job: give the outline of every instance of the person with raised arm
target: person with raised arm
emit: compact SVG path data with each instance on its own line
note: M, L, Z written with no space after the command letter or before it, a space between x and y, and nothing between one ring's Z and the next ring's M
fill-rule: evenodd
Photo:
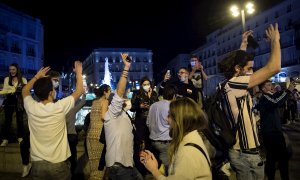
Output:
M45 76L50 69L50 67L41 68L35 76L24 87L22 91L24 102L24 106L28 116L28 122L30 133L30 142L32 165L32 178L35 180L50 179L71 180L71 174L68 159L71 154L67 138L66 115L74 106L75 102L83 93L82 69L82 65L80 61L76 61L74 70L76 74L76 90L69 96L55 102L56 92L50 77ZM31 88L33 88L35 94L39 100L39 102L33 99L30 93Z
M236 172L237 180L252 179L264 179L264 163L260 156L260 144L258 136L256 121L252 109L253 105L251 96L249 90L265 81L280 71L281 67L281 61L280 36L277 23L274 27L272 24L266 29L266 35L271 45L271 51L269 61L265 66L254 72L253 73L254 57L243 50L237 50L229 53L229 55L219 62L219 66L220 70L224 75L228 82L225 84L226 98L228 104L231 108L231 114L234 121L233 123L236 130L236 142L229 151L230 164Z
M104 119L104 123L106 146L106 165L108 172L109 179L118 180L141 180L144 178L142 176L134 166L133 153L133 134L135 130L134 126L131 121L131 119L127 113L127 110L131 109L131 99L124 99L125 90L130 67L131 63L127 61L128 57L128 54L122 53L121 56L124 64L124 68L118 83L116 91L105 115Z

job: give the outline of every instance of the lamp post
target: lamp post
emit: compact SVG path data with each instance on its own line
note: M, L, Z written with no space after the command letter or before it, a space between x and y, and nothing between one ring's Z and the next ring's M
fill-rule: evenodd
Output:
M239 6L235 5L231 6L230 10L232 14L235 17L239 17L237 16L241 15L242 25L243 32L247 31L246 30L245 25L245 9L248 14L253 14L255 10L254 8L254 4L251 2L244 3L244 2L245 1L241 0L240 5L240 9Z

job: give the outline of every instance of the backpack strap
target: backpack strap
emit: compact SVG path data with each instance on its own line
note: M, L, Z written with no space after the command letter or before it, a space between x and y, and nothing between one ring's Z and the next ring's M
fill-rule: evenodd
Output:
M194 143L188 143L183 146L190 146L194 147L200 151L205 157L209 165L210 166L211 166L210 162L204 150L198 145Z

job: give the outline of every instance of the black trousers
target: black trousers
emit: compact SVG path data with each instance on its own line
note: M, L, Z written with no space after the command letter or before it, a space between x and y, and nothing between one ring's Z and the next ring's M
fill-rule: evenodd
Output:
M268 180L274 180L275 176L276 166L276 162L278 162L281 178L283 180L289 180L288 165L288 153L284 137L281 133L281 135L263 135L263 139L266 151L266 162L265 171L266 175L268 178Z
M68 140L71 153L71 156L67 159L70 161L71 165L71 173L73 177L75 170L77 166L77 147L76 149L78 142L78 135L76 134L68 134Z
M30 154L30 140L29 135L25 135L23 138L23 140L20 144L20 151L22 160L22 164L24 165L28 165L29 164Z
M10 130L13 117L13 113L16 112L17 132L17 137L19 138L23 138L24 134L24 126L23 117L24 111L22 110L18 110L17 106L13 105L5 105L4 107L5 119L3 129L3 139L9 139L10 135Z

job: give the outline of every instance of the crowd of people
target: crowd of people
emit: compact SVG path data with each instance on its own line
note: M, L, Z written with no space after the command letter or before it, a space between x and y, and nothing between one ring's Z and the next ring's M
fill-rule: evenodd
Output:
M213 143L206 143L210 140L205 135L204 130L212 127L204 109L205 101L202 90L203 84L208 78L198 56L192 55L190 59L190 70L187 66L179 68L177 76L173 76L167 71L157 91L149 78L145 77L140 80L141 88L129 99L126 93L127 79L130 72L131 61L129 56L125 52L120 55L123 61L124 67L114 93L110 86L105 84L94 90L96 97L92 104L86 138L86 147L90 169L89 179L102 179L123 180L134 179L139 180L144 179L150 175L157 179L229 179L227 171L231 167L236 174L236 180L257 180L267 178L271 180L275 178L276 165L278 161L281 179L289 180L288 168L289 154L281 124L287 119L294 121L297 108L297 102L300 98L293 79L286 88L277 88L269 79L281 70L281 60L280 35L277 24L269 26L266 30L266 36L270 44L271 52L267 64L257 71L253 70L254 64L253 55L247 53L247 38L252 35L252 31L248 31L243 34L240 49L231 52L217 64L226 79L224 86L226 97L226 102L230 108L230 114L233 120L236 142L225 154L228 161L216 169L214 162ZM12 121L12 114L16 111L17 127L17 139L20 144L21 157L24 166L22 177L26 177L30 172L33 179L76 179L78 133L75 128L75 115L85 104L85 90L82 79L82 65L80 61L76 61L73 69L76 75L76 89L71 95L58 100L56 94L60 75L48 67L41 68L29 82L22 76L20 69L17 64L10 64L9 69L9 77L5 78L3 89L0 93L5 95L4 109L5 119L2 131L2 147L7 146L10 126ZM25 133L23 118L26 114L28 121L29 133ZM266 153L266 161L261 156L262 148ZM129 110L135 113L134 117L129 114ZM252 91L258 87L260 92Z

